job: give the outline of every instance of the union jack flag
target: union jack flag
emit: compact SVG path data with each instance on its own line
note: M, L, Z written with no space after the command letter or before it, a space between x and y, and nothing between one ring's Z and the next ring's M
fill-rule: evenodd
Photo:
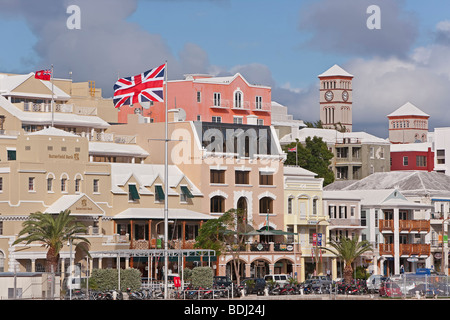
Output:
M165 64L135 76L122 78L117 81L114 86L114 95L113 99L115 108L121 107L123 105L130 105L136 103L151 101L162 102L164 101L163 94L163 89L165 66Z

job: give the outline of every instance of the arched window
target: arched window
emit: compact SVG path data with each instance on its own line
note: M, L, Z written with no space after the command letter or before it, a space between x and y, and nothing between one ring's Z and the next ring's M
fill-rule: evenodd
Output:
M273 213L273 199L269 197L264 197L259 200L259 208L260 208L259 212L262 214Z
M210 212L213 213L222 213L226 210L224 210L225 206L225 198L222 196L215 196L210 199Z
M234 107L237 108L242 108L242 92L240 91L236 91L234 95Z

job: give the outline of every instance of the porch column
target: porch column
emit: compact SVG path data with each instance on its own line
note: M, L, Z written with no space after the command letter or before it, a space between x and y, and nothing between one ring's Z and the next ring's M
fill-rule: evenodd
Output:
M182 248L185 248L185 243L186 227L186 222L185 219L182 223Z
M148 249L151 249L151 238L152 240L151 227L152 221L150 218L148 221Z
M31 259L31 272L35 272L35 263L36 259Z
M374 275L378 275L380 273L378 272L377 259L378 257L374 255L373 258L373 273Z
M130 257L126 257L125 260L125 269L129 269L130 267Z
M102 269L102 259L100 256L98 259L98 268L101 269Z
M250 263L246 263L245 266L245 275L246 277L250 277L251 275L251 265Z
M305 277L305 259L306 258L302 257L300 259L300 269L299 280L300 282L304 282L306 280Z
M133 220L130 220L131 229L130 232L130 248L133 248L134 232L134 227Z
M331 258L332 262L332 280L335 280L337 277L338 272L337 267L337 259L338 258L335 257Z
M400 236L399 229L399 210L398 208L394 208L394 257L394 274L400 274L400 247L399 234Z

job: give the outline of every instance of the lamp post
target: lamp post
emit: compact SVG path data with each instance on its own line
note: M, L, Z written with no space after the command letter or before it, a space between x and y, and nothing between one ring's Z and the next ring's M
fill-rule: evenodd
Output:
M318 234L318 228L319 224L323 221L319 221L319 219L316 223L316 233L315 250L315 269L316 275L319 275L318 264L318 239L319 241ZM322 240L323 242L323 238L322 236Z

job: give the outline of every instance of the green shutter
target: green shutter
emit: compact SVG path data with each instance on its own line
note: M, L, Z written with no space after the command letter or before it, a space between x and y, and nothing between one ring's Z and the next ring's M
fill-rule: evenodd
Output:
M188 187L184 186L181 186L181 189L183 193L184 194L189 198L194 198L194 197L190 191Z
M137 200L140 199L139 193L138 193L136 185L130 184L129 187L129 192L133 200Z
M164 192L162 188L162 186L155 186L156 193L160 201L163 201L165 198Z
M16 160L16 150L7 150L7 159L10 160Z

